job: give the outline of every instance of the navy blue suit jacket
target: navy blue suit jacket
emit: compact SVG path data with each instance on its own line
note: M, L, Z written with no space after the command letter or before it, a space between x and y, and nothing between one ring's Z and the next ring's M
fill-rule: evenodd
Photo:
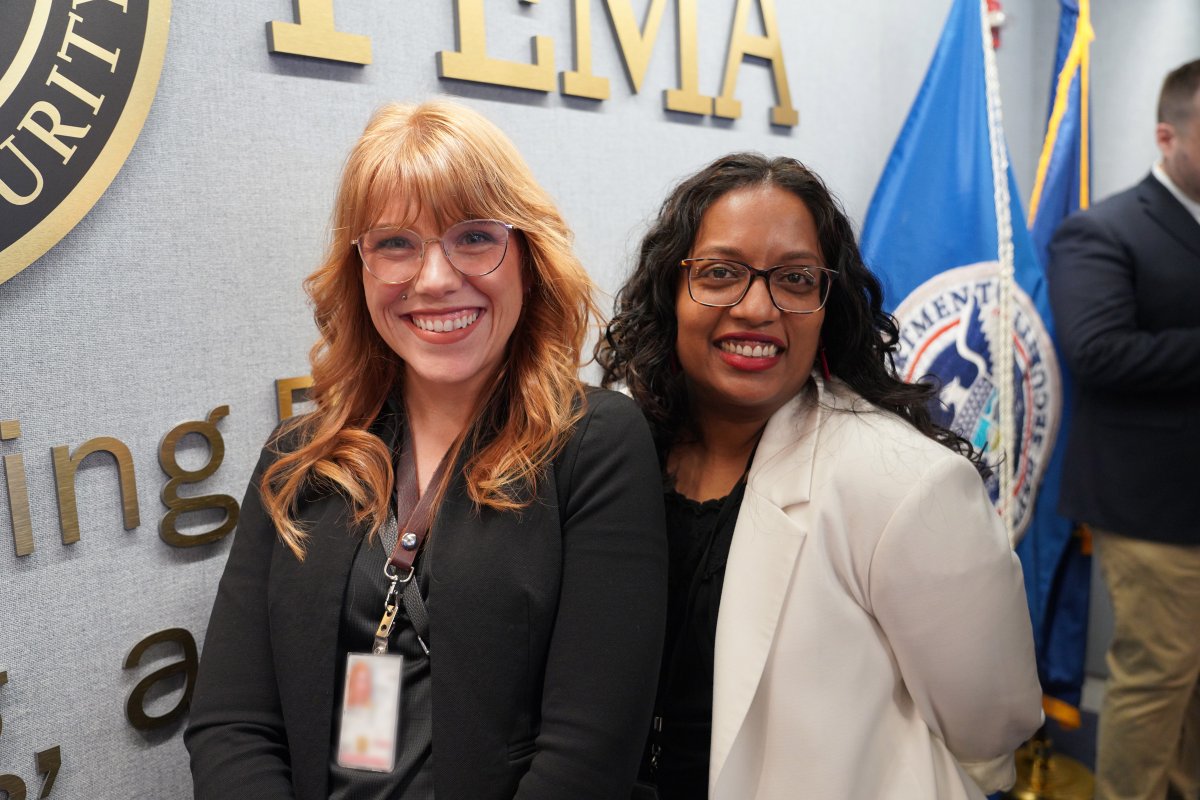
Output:
M1200 453L1200 224L1153 174L1135 186L1065 220L1050 244L1049 289L1061 349L1075 385L1073 422L1068 435L1059 513L1094 526L1133 537L1164 542L1200 544L1200 482L1194 465Z

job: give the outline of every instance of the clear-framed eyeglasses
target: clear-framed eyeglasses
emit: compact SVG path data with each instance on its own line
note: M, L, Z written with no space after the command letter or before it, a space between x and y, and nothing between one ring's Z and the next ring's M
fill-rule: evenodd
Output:
M686 269L689 297L699 304L712 307L734 307L743 300L755 278L761 277L766 284L773 304L782 312L794 314L809 314L820 310L826 304L837 270L814 265L784 264L760 270L741 262L720 258L689 258L681 260L681 268Z
M365 268L379 281L390 284L402 284L414 279L424 262L427 243L438 242L449 263L464 276L479 277L489 274L499 267L506 255L513 225L493 219L476 219L458 222L445 231L440 238L424 239L414 231L402 227L387 226L371 229L350 242L357 248Z

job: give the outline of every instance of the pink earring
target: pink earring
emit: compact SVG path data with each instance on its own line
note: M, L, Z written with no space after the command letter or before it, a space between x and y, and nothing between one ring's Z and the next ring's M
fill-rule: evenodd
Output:
M828 381L831 377L831 372L829 366L825 348L822 341L819 345L819 354L821 365L822 375L824 379Z

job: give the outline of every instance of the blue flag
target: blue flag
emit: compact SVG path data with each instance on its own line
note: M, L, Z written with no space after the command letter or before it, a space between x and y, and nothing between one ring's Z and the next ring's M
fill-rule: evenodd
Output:
M1088 89L1090 44L1094 36L1090 21L1089 0L1060 0L1060 23L1047 129L1030 204L1029 226L1040 260L1046 264L1050 239L1060 222L1072 212L1089 206L1090 188ZM1049 582L1040 601L1045 608L1043 624L1038 633L1039 672L1047 699L1046 712L1068 727L1079 726L1078 706L1085 673L1087 628L1091 578L1091 543L1086 531L1077 531L1063 546L1057 537L1037 537L1018 550L1025 561L1038 563L1042 579ZM1064 397L1071 398L1071 379L1064 373ZM1069 421L1064 417L1062 428L1065 432Z
M1062 421L1062 378L1054 343L1045 275L1026 225L1003 137L990 33L984 24L984 0L954 0L930 67L888 161L868 211L862 237L863 256L884 283L888 306L899 322L901 339L896 368L907 381L933 376L941 387L939 419L982 449L993 470L987 488L999 506L1004 489L1014 544L1021 556L1040 663L1046 654L1045 630L1052 611L1051 592L1057 568L1073 533L1070 525L1055 514L1061 464L1055 446ZM1006 438L1013 442L1005 459L1001 449Z
M1029 225L1041 262L1046 264L1049 242L1059 223L1074 211L1088 207L1090 194L1087 111L1087 89L1090 43L1093 37L1087 0L1077 0L1060 0L1060 22L1047 128L1030 205Z

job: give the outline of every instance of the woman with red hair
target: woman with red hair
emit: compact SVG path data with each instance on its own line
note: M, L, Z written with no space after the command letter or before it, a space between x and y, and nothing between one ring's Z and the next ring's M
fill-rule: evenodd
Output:
M246 496L237 535L216 597L186 736L197 798L472 798L628 798L642 744L632 734L649 722L665 615L665 533L655 454L647 427L635 405L621 394L584 388L578 377L580 351L593 310L591 282L572 251L569 228L508 139L482 116L458 105L438 101L379 110L348 157L334 213L334 239L323 264L307 281L320 337L311 354L314 412L284 424L265 449ZM348 665L367 661L377 677L371 699L385 710L386 729L352 732L344 710ZM365 769L339 752L338 741L356 741L382 765Z

